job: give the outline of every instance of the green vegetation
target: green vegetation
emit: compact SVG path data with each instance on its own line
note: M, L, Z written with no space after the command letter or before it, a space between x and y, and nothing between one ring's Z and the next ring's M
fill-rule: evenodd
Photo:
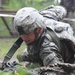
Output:
M0 71L0 75L29 75L33 72L29 71L28 67L27 69L25 68L26 69L23 68L19 65L15 66L17 67L15 71L15 68L14 71L10 69L9 69L5 71ZM9 72L9 70L10 70L10 71ZM6 71L7 71L7 72L6 73Z
M0 39L0 56L1 58L5 56L5 55L9 50L12 46L16 40L16 38L9 38L11 39L7 38L5 39L4 37L4 39ZM16 56L16 54L25 49L25 44L24 42L15 54L14 56Z
M34 7L39 10L40 9L41 9L52 4L54 4L53 1L54 0L21 0L23 1L19 0L8 0L10 1L6 4L8 5L3 6L6 8L4 9L11 10L17 10L23 7L25 7L29 6Z
M9 32L1 18L0 19L0 36L10 36ZM7 18L9 17L5 18L5 19L9 25L10 28L13 29L12 26L12 18Z

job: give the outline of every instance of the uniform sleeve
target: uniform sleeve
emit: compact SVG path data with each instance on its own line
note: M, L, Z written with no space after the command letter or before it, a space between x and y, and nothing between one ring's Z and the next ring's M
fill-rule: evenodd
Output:
M18 58L19 62L22 62L26 59L24 58L28 56L27 48L24 49L26 50L24 50L17 55L17 60Z
M43 65L48 66L46 65L52 64L59 63L57 62L62 62L62 60L59 50L58 52L58 47L57 46L54 42L50 41L46 38L44 41L44 43L42 45L40 53L40 56L43 62Z
M19 61L20 62L26 61L31 62L34 60L32 58L29 54L28 49L27 47L24 51L20 52L17 56L17 58Z

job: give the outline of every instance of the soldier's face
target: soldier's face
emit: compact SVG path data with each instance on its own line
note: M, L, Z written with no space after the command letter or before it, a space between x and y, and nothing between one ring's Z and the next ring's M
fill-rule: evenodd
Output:
M35 35L33 30L31 33L27 34L22 34L21 37L23 40L23 42L24 40L26 44L28 44L34 41L35 39Z
M42 28L38 28L36 32L36 33L33 31L31 33L27 34L22 34L21 37L23 40L23 42L24 40L26 44L28 44L32 43L35 39L40 37L43 31L43 29ZM34 35L37 33L37 37ZM35 37L36 37L36 38L35 38Z

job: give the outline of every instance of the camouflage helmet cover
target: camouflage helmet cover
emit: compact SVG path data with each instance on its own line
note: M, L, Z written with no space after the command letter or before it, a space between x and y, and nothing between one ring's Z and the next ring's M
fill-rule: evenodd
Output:
M39 27L42 27L44 23L43 24L44 20L44 19L42 15L40 15L36 9L31 7L25 7L21 9L16 13L14 20L14 24L16 29L19 29L16 27L20 27L20 25L23 29L25 33L29 33L35 29Z

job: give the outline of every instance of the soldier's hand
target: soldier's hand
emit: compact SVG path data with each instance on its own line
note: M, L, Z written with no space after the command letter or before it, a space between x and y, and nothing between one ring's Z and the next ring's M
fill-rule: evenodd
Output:
M5 66L5 62L4 64L1 60L0 65L0 70L4 70Z

